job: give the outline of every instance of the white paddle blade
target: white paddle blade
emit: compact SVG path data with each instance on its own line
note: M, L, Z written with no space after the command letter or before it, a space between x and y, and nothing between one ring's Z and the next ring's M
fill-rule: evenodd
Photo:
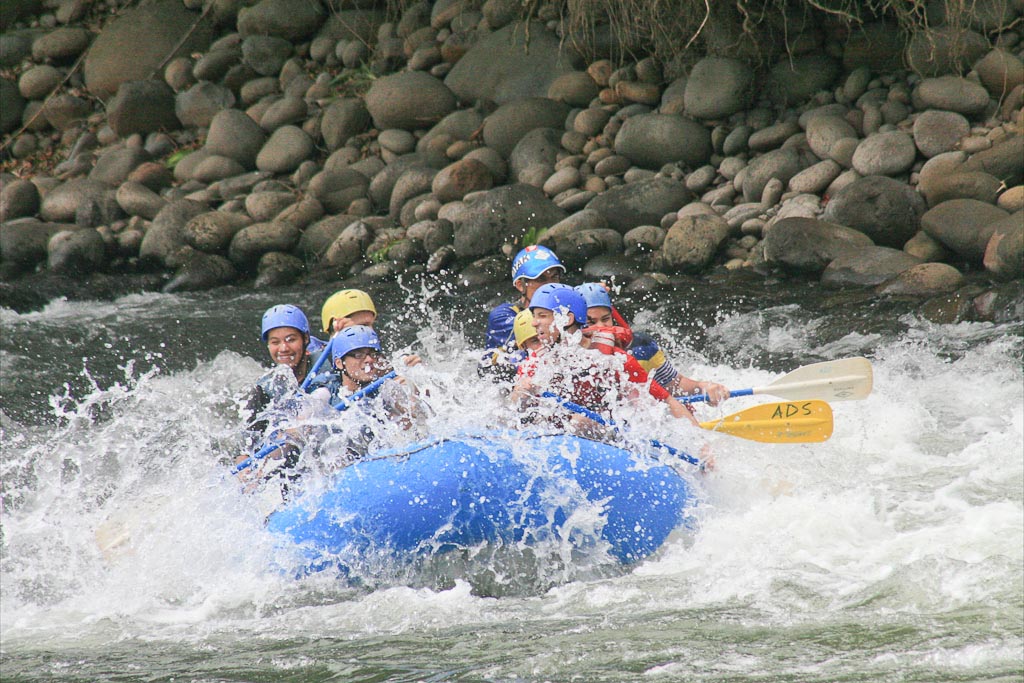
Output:
M871 364L866 358L857 357L813 364L799 368L767 386L752 389L754 394L767 394L793 400L821 400L833 402L864 399L870 394L873 386L873 374Z

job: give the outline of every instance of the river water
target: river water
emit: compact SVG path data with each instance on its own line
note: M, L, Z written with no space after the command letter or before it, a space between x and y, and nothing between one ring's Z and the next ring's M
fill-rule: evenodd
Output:
M825 291L811 285L691 282L644 299L620 301L637 326L660 335L678 368L738 388L763 385L804 364L863 354L874 364L874 391L866 400L834 403L835 434L823 444L761 444L713 434L717 468L698 482L704 493L695 528L678 532L659 553L627 571L532 568L533 579L488 582L439 574L404 582L348 585L325 573L298 580L278 569L280 546L262 530L262 514L225 472L237 434L241 398L263 370L265 352L258 341L258 316L273 303L294 302L314 314L331 289L291 289L268 294L236 289L186 295L142 294L107 302L53 302L37 313L0 310L0 381L2 385L2 519L0 523L0 666L3 681L1021 681L1024 671L1024 324L932 324L915 315L909 304ZM426 360L408 374L429 392L438 431L501 423L509 411L498 392L477 380L473 368L489 303L507 293L499 287L471 293L454 282L370 286L382 315L378 328L391 351L414 350ZM680 427L651 421L648 435L694 447L704 438ZM759 396L699 409L702 420L770 399Z

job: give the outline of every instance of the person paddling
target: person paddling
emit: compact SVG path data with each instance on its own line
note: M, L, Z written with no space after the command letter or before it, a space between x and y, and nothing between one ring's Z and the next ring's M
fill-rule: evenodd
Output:
M559 283L565 268L553 251L543 246L533 245L520 250L511 264L512 284L519 294L518 299L498 305L489 313L486 333L485 346L486 352L479 366L482 373L494 374L500 377L510 379L514 378L516 368L509 361L509 356L515 353L514 321L517 315L528 308L529 302L536 291L542 286L549 283Z
M729 390L723 385L717 383L692 379L679 372L668 359L655 338L647 333L633 331L628 323L613 305L607 288L603 283L590 282L577 286L576 290L582 294L587 304L587 325L592 328L603 328L614 333L616 345L629 351L647 373L674 395L693 394L705 394L709 396L709 404L716 405L729 397Z
M541 286L533 295L529 305L542 349L519 365L517 382L512 393L513 400L522 406L538 391L548 391L601 415L608 421L612 421L613 403L616 398L631 402L637 400L641 394L638 387L648 385L648 394L665 403L673 417L697 423L689 411L656 381L651 380L636 359L620 348L599 338L597 343L582 333L582 321L586 320L586 301L580 293L566 285L552 283ZM584 433L604 433L594 422L576 415L569 422Z
M345 289L334 293L324 302L321 314L323 332L333 337L346 328L359 325L374 328L378 315L377 309L370 295L363 290L355 289ZM406 366L412 366L420 364L422 360L418 354L404 354L401 359Z

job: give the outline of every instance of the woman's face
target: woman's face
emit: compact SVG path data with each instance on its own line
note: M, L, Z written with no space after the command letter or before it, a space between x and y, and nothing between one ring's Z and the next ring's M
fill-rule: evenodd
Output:
M304 357L306 345L305 335L298 328L288 327L279 327L273 329L268 333L267 346L271 359L276 364L296 368Z
M589 326L595 326L610 327L616 325L610 308L603 306L595 306L587 309L587 321Z
M336 367L343 371L345 375L353 381L361 384L370 382L378 378L381 374L380 353L374 349L368 348L362 348L351 351L342 358L335 361Z

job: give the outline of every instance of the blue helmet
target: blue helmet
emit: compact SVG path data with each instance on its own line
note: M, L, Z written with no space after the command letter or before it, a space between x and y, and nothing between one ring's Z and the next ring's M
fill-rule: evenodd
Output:
M332 345L332 360L337 360L343 358L349 353L355 350L365 348L373 349L380 352L382 348L377 334L371 327L360 325L355 325L344 328L334 338Z
M564 272L565 268L551 249L537 245L531 245L521 250L516 256L512 264L512 278L514 283L521 278L534 279L538 277L544 272L552 268L559 268Z
M587 322L587 303L583 296L571 286L559 283L549 283L542 286L534 293L529 305L531 312L536 308L547 309L557 313L572 313L577 324L585 326Z
M574 288L584 297L588 308L595 307L603 307L612 308L610 296L606 288L601 283L588 282Z
M269 332L280 327L293 327L308 336L310 331L308 320L303 312L294 305L287 304L273 306L266 311L262 318L262 340L266 343Z

